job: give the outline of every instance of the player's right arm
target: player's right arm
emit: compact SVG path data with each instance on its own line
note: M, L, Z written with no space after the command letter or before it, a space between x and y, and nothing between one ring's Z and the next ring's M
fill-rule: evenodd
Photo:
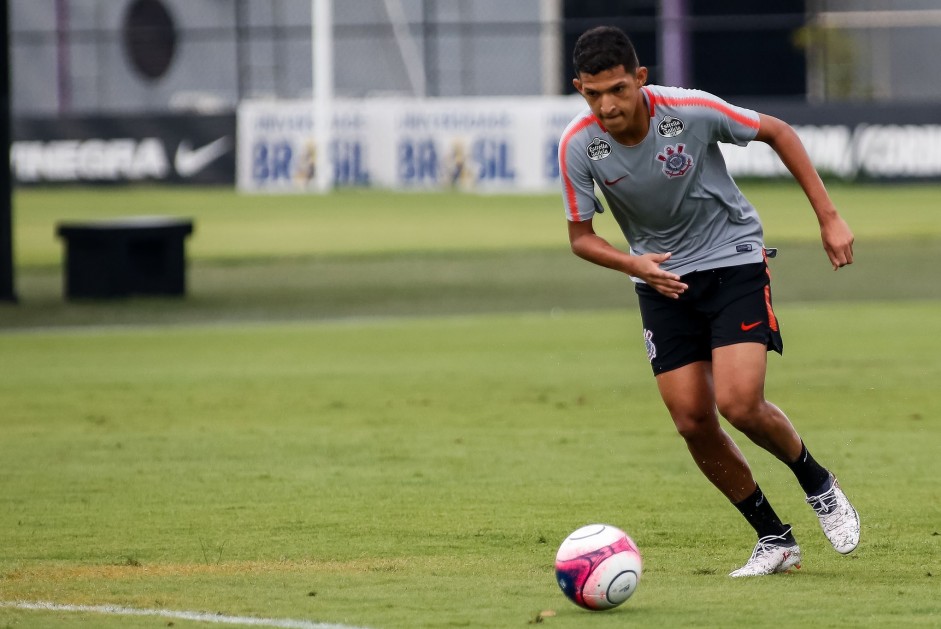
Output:
M583 221L569 221L568 226L570 243L573 253L582 258L600 266L620 271L640 279L665 296L677 299L687 288L678 275L663 270L659 265L670 258L671 253L632 255L616 248L594 231L591 218Z
M592 224L594 214L601 211L601 206L595 196L594 185L588 158L584 150L586 138L581 142L573 140L581 130L593 124L594 118L587 115L573 121L563 134L559 150L560 168L563 190L563 203L568 223L570 246L576 255L597 265L616 270L641 279L665 296L676 298L687 288L678 275L662 270L659 265L670 258L670 253L650 254L635 256L616 248L595 233Z

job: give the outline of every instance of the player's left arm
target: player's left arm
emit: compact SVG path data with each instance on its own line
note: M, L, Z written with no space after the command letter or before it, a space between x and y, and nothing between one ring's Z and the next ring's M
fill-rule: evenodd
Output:
M774 117L759 113L759 129L754 139L768 144L777 154L804 191L813 208L819 223L824 248L835 270L853 262L853 250L854 236L848 225L839 214L809 157L798 135L790 125Z

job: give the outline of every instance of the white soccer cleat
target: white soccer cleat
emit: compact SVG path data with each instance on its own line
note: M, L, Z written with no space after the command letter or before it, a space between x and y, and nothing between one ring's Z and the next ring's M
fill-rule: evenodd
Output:
M828 490L817 496L809 496L806 500L812 507L817 515L824 533L836 551L842 554L847 554L851 552L857 547L860 537L860 522L858 514L841 489L835 477L831 475L832 483Z
M743 577L761 576L784 572L793 567L800 568L801 553L797 543L785 541L785 537L790 531L790 527L785 535L779 536L770 535L760 538L750 558L743 567L731 572L729 576L734 578Z

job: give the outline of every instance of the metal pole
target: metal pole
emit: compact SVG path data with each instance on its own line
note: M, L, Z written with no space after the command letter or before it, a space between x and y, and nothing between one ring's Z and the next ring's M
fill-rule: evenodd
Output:
M312 37L313 99L314 115L315 159L316 170L315 179L317 191L324 193L331 191L333 184L333 175L330 154L332 139L332 129L334 89L333 48L333 0L312 0Z
M438 47L437 42L436 16L431 0L422 0L422 20L424 61L423 65L425 76L425 96L439 96L438 66L436 59Z
M0 8L0 301L17 302L14 287L13 239L12 226L12 177L10 169L10 67L10 46L8 8L7 0L2 0L2 8Z
M542 95L558 95L563 93L562 61L563 57L562 16L562 0L540 0L540 11L541 33L540 41L541 47L542 77Z
M670 86L692 87L690 83L689 61L690 41L687 25L688 9L687 0L662 0L659 19L660 25L659 41L660 63L663 70L658 82Z
M246 61L246 52L245 48L250 44L244 37L244 22L242 0L237 0L233 3L234 17L235 55L236 59L236 101L239 102L248 97L248 91L245 86L251 84L250 70Z
M72 91L70 60L71 56L69 37L69 6L67 0L56 0L55 6L57 49L57 75L58 107L60 115L71 111Z

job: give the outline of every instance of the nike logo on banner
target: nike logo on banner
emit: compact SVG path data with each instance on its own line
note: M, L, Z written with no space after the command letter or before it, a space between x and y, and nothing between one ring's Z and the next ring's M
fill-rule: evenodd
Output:
M190 142L186 140L181 141L175 154L174 165L177 172L181 177L190 177L205 169L208 165L229 151L231 147L231 142L228 136L223 136L201 147L193 149Z
M608 186L612 186L616 184L620 181L628 176L628 174L626 174L614 180L612 180L604 179L604 184Z
M763 322L761 321L757 321L757 322L746 324L743 321L741 324L741 330L744 331L748 331L758 326Z

